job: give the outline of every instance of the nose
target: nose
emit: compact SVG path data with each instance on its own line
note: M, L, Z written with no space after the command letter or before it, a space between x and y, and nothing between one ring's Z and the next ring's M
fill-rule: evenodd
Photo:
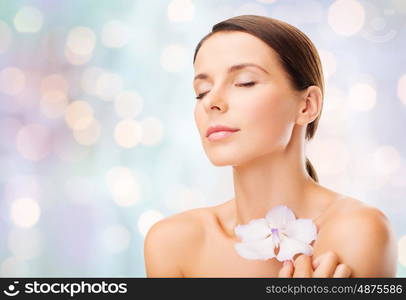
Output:
M216 91L212 90L212 92L208 95L207 99L206 108L207 113L211 113L214 111L220 111L224 112L227 110L228 106L224 93L218 90Z

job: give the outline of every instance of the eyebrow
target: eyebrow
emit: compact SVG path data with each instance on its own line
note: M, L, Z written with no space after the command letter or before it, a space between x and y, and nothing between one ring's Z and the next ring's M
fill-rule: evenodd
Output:
M228 68L227 73L231 73L238 70L248 67L254 67L259 69L268 74L270 74L265 69L258 65L253 63L243 63L235 65L234 65ZM196 81L198 79L206 79L209 77L208 75L204 73L200 73L194 77L194 81Z

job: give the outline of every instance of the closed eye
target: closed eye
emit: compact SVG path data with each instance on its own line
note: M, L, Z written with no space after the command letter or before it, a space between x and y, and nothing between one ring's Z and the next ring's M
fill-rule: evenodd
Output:
M237 86L242 86L249 87L247 86L252 86L257 82L249 82L245 83L237 84Z
M195 97L197 99L201 99L205 96L204 95L208 93L209 92L205 92L203 93L202 93Z
M248 82L246 83L236 84L236 86L249 87L250 87L256 84L256 82ZM197 96L196 95L196 99L202 99L209 91L202 93Z

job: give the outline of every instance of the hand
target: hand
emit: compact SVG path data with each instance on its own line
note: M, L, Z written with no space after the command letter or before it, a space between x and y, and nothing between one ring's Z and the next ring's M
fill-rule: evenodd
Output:
M293 261L285 261L283 266L280 271L278 277L297 277L308 278L312 277L341 278L345 278L350 277L351 273L351 269L347 265L339 263L337 255L333 252L329 251L316 258L312 261L312 256L307 256L303 254L299 256Z

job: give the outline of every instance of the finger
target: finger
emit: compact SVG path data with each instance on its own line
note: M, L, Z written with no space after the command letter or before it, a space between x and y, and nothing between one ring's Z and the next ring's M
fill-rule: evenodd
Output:
M352 272L352 271L347 265L343 264L339 264L336 269L333 275L334 278L349 278Z
M313 264L317 266L313 273L313 277L328 277L328 278L332 277L335 271L338 264L338 257L334 252L330 251L325 253L319 258L315 260L317 260L315 264Z
M288 261L284 261L283 265L279 272L278 277L283 278L291 278L293 273L294 267L293 268L293 263L291 261L287 260Z
M312 267L312 261L311 256L308 256L303 254L296 258L294 262L294 272L293 277L303 277L307 278L308 277L312 277L313 270Z
M318 256L313 259L312 264L314 270L317 269L320 264L320 263L328 253L328 252L324 252L324 253ZM332 251L328 251L330 252Z
M320 262L323 258L325 254L325 253L313 259L312 264L312 266L314 270L317 269L320 263Z

